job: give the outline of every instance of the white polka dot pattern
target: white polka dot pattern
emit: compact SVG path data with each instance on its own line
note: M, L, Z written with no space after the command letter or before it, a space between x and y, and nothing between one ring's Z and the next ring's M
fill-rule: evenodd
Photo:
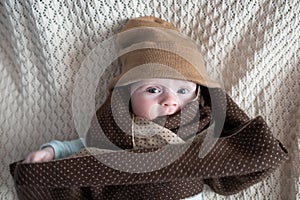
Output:
M220 103L217 107L217 111L226 110L226 118L223 131L214 146L204 158L199 156L201 147L208 148L203 142L208 133L207 128L212 117L218 123L218 118L209 112L211 104L204 87L201 91L204 102L198 98L197 105L201 113L194 115L193 120L190 113L194 113L195 103L188 104L181 112L163 120L159 119L151 123L141 119L137 119L138 124L150 124L160 131L160 139L156 138L152 141L153 146L147 141L139 141L139 148L134 148L132 135L125 134L113 119L110 102L114 103L119 106L118 115L130 117L124 120L132 122L127 105L128 99L122 98L122 88L116 91L116 101L107 100L97 114L101 126L106 134L98 137L96 133L91 133L87 139L87 143L100 149L92 148L86 149L74 157L44 163L26 164L11 164L11 172L14 177L18 194L21 199L33 199L37 196L44 199L104 199L180 199L191 196L201 192L204 184L208 185L217 193L224 195L234 194L262 180L272 173L287 157L287 152L280 142L273 137L263 118L259 116L250 120L225 93L218 88L211 91L211 97L217 98ZM176 141L180 137L175 137L180 125L186 126L185 131L189 132L194 131L192 124L197 124L197 131L193 140ZM133 163L136 169L150 169L146 172L133 173L112 168L103 163L112 163L117 166L128 167ZM94 142L105 136L112 142L125 150L104 150L105 143L98 144ZM165 167L152 171L151 167L163 163ZM173 163L164 163L171 157L175 158ZM172 133L172 138L165 140L166 136ZM175 153L185 150L180 157ZM122 125L132 127L130 122ZM158 151L161 144L165 150ZM150 154L155 150L158 154ZM138 157L142 152L144 157ZM158 124L165 121L163 126ZM150 134L150 138L157 134ZM150 164L144 164L151 160Z

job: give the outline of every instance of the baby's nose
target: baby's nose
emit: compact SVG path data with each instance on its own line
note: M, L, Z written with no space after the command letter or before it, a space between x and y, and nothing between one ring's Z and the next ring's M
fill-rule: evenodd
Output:
M162 100L162 105L165 106L178 106L178 101L176 95L171 92L164 92Z

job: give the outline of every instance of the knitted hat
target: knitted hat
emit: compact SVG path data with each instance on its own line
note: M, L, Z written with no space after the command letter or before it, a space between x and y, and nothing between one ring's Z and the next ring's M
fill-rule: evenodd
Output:
M119 57L121 64L121 74L113 78L109 87L111 89L116 86L122 86L146 79L151 78L166 78L184 80L194 82L209 87L220 87L219 83L211 79L208 75L205 68L203 58L197 47L197 45L188 38L180 33L177 28L168 22L156 17L148 16L128 20L118 37L120 48Z

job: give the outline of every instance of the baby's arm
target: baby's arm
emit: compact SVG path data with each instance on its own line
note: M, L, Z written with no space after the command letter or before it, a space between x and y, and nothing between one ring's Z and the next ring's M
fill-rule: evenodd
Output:
M44 144L40 147L40 150L35 151L29 154L24 161L24 163L39 162L45 162L50 161L54 159L58 159L62 158L67 157L75 153L81 149L85 146L85 142L83 138L79 138L79 139L69 141L65 141L63 142L55 140L48 143Z

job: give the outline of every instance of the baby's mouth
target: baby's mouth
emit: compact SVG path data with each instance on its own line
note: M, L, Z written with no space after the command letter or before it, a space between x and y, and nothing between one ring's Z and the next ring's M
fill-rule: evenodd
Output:
M164 116L165 115L171 115L177 112L179 110L176 108L170 108L166 109Z
M150 111L149 115L152 120L158 117L159 117L172 115L176 113L181 109L177 106L172 106L174 107L170 106L166 107L162 106L154 106Z
M179 110L179 108L174 106L175 107L164 107L159 110L158 115L159 116L165 116L172 115L178 112Z

